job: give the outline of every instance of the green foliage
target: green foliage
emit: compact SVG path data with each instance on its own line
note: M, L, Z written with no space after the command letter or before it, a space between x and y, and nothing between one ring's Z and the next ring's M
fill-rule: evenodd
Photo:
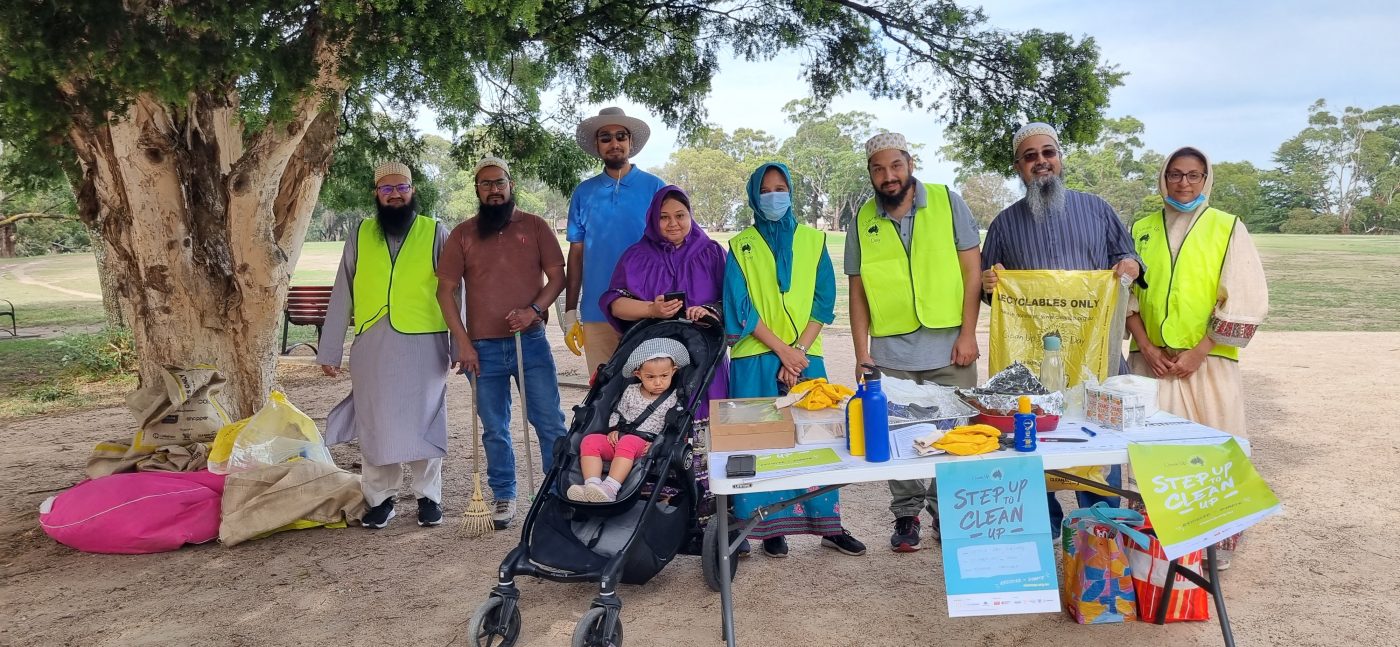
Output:
M1063 161L1065 183L1069 188L1094 194L1106 200L1125 222L1131 222L1144 204L1144 200L1158 189L1158 172L1164 160L1161 154L1145 150L1141 137L1145 129L1144 124L1134 117L1128 116L1122 118L1105 120L1103 130L1098 140L1089 145L1071 147Z
M783 107L790 121L798 126L794 135L783 142L778 154L791 166L798 216L812 224L822 217L832 224L843 224L853 216L863 202L872 194L863 145L874 132L872 125L874 116L860 111L831 114L820 104L809 99L791 101Z
M960 180L957 190L970 209L979 226L986 228L1000 211L1016 201L1019 197L1008 186L1006 178L998 173L977 173Z
M745 186L748 176L741 163L725 151L712 148L682 148L672 153L667 164L655 172L668 182L684 188L690 196L692 215L702 226L712 230L721 230L740 225L747 225L752 220L737 222L736 218L740 210L746 203Z
M1341 220L1329 214L1319 214L1306 208L1296 208L1290 212L1288 219L1280 225L1280 232L1287 234L1335 234L1341 231Z
M951 0L779 1L736 4L719 0L673 3L626 0L491 2L476 0L251 0L240 2L112 2L105 0L26 0L0 15L0 131L13 138L23 158L55 160L75 171L75 157L61 143L74 124L101 123L143 95L176 108L198 105L237 105L249 136L285 121L302 98L320 96L343 114L340 133L350 144L338 150L336 175L347 175L350 186L369 160L405 155L395 147L415 145L403 127L422 106L432 107L444 129L461 135L456 155L461 162L488 151L511 160L521 177L534 177L564 191L593 163L571 141L577 106L628 96L686 133L702 126L705 100L722 51L732 50L749 61L770 60L783 51L798 51L806 62L802 74L819 104L857 87L937 112L977 160L1001 168L1009 156L996 141L1027 117L1050 119L1073 141L1093 139L1110 90L1122 75L1100 62L1094 40L1038 31L1015 33L992 28L979 9L964 9Z
M1336 115L1328 109L1325 100L1320 99L1309 108L1308 127L1281 145L1275 155L1279 173L1268 177L1265 192L1272 200L1273 216L1288 214L1287 219L1294 228L1315 226L1299 222L1290 212L1297 207L1336 216L1341 233L1352 233L1354 220L1359 216L1364 229L1383 226L1400 183L1400 105L1389 105L1369 110L1349 106Z
M1222 162L1212 164L1213 182L1212 190L1209 197L1211 206L1240 217L1252 232L1276 231L1278 225L1267 217L1267 213L1263 208L1263 198L1261 184L1261 173L1249 162Z
M124 328L109 328L97 333L67 335L50 343L62 352L61 361L65 368L77 375L92 380L98 380L135 371L137 367L137 360L131 331Z

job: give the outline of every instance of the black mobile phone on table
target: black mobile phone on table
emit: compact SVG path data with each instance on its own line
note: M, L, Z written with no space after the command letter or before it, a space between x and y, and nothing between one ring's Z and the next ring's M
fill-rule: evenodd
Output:
M752 454L737 454L729 456L726 465L726 476L729 478L741 478L756 476L756 457Z

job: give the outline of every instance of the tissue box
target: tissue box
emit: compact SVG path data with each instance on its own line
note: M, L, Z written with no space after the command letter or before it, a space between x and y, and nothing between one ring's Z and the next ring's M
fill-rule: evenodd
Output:
M846 435L846 410L843 406L838 408L831 408L815 411L806 410L799 407L792 407L791 413L796 429L796 444L828 444L843 441Z
M1122 390L1110 387L1098 386L1085 386L1085 412L1088 419L1105 427L1116 430L1131 430L1145 427L1147 418L1150 414L1149 409L1156 409L1155 396L1139 391Z
M793 448L795 444L795 428L790 408L778 409L774 403L774 398L718 399L711 404L710 439L709 450L722 452Z

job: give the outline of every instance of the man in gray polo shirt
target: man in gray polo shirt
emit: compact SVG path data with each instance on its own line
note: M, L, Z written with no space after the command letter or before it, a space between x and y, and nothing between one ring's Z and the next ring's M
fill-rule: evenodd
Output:
M970 211L960 196L943 185L921 183L912 176L914 165L903 135L883 132L866 143L867 167L876 196L864 204L847 232L844 269L849 278L851 330L858 364L873 364L885 375L948 386L971 387L977 384L975 329L980 306L981 270L978 229ZM892 500L890 508L897 519L890 546L898 553L919 550L920 510L927 507L933 518L933 537L939 539L935 491L930 480L890 481Z

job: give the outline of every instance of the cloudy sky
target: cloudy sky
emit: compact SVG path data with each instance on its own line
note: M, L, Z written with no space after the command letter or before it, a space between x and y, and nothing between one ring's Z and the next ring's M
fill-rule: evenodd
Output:
M1008 30L1040 29L1096 38L1102 58L1129 73L1122 86L1112 92L1109 116L1133 115L1144 122L1147 147L1163 152L1188 144L1202 147L1217 161L1247 160L1268 167L1276 145L1305 127L1307 107L1321 97L1337 110L1349 105L1369 108L1400 101L1400 3L1391 0L1263 1L1086 2L1081 0L1001 0L983 4L991 25ZM743 127L761 129L781 138L793 133L780 108L789 100L806 96L806 85L798 79L801 58L793 56L760 63L730 61L721 69L707 103L708 120L730 130ZM930 114L907 111L898 102L874 100L859 94L840 97L833 105L834 111L863 110L877 115L877 127L901 132L931 152L943 144L942 128ZM652 119L653 139L634 161L645 167L661 166L675 145L675 133ZM926 153L922 180L951 181L952 165ZM628 114L646 115L644 108L621 101ZM592 115L601 105L583 109Z

